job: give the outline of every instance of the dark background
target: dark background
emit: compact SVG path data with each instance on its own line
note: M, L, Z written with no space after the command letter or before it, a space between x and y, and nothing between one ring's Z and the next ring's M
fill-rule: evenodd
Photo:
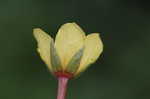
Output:
M57 31L60 26L61 25L68 22L76 22L85 30L86 34L93 32L100 32L104 45L104 51L100 58L84 73L78 78L70 81L69 86L68 92L67 99L150 99L150 3L145 0L0 0L0 70L0 99L56 99L57 83L56 79L52 77L48 70L46 66L42 61L36 51L36 42L32 34L32 29L37 27L41 28L47 32L53 37L55 37Z

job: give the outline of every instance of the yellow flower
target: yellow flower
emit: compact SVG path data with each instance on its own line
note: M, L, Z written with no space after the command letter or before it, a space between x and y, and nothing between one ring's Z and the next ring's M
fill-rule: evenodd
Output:
M38 47L37 49L42 59L46 64L51 72L55 75L58 76L62 76L73 77L79 74L85 70L86 70L86 68L90 66L90 64L94 63L102 52L103 50L103 45L98 33L93 33L86 36L83 30L75 23L67 23L63 25L62 25L58 31L58 32L55 39L55 44L53 38L46 33L41 29L39 28L35 28L33 31L35 37L38 43Z

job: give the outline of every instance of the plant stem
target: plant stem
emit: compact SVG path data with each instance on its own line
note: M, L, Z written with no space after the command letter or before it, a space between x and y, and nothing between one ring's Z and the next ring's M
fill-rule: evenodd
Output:
M69 78L65 77L58 77L58 88L57 99L65 99L67 87L67 85Z

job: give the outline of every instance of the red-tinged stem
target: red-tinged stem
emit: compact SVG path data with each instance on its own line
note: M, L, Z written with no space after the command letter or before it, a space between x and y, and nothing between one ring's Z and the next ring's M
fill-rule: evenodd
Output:
M65 77L58 77L58 90L57 99L65 99L67 87L68 82L69 78Z

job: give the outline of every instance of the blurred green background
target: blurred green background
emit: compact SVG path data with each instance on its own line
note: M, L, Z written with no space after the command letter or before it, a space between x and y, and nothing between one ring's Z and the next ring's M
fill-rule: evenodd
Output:
M67 22L76 22L84 29L87 34L93 32L100 32L104 45L104 51L100 58L90 68L77 79L71 80L69 84L67 99L150 99L150 7L150 3L145 0L0 0L0 70L0 99L56 99L57 83L56 79L52 77L47 68L40 58L36 51L36 42L32 34L32 29L36 27L40 27L47 32L53 37L55 37L57 31L60 26L61 25Z

